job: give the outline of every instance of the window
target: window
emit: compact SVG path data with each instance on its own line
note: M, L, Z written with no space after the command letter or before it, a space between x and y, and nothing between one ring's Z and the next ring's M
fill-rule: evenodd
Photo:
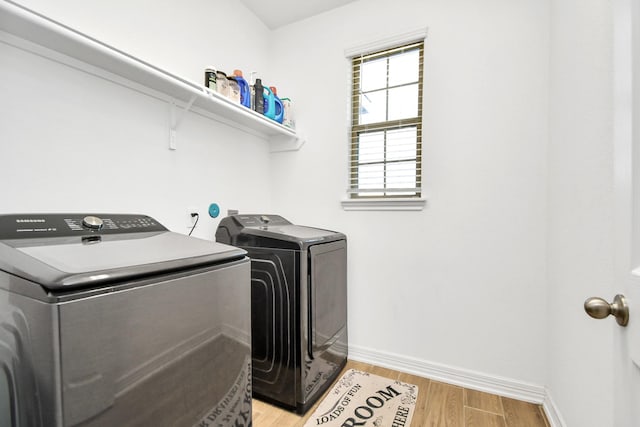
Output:
M422 126L422 96L424 40L372 53L352 57L352 82L349 187L350 199L361 199L421 198L422 194L422 162L421 158Z

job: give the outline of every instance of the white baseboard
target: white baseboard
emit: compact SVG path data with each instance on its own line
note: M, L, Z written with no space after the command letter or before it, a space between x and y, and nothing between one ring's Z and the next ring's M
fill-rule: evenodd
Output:
M349 359L364 362L444 382L450 384L525 401L543 405L546 414L551 427L566 427L562 418L547 389L543 386L501 377L492 376L477 372L431 362L396 354L383 352L359 346L349 345Z
M566 427L566 424L563 419L558 408L553 400L551 395L547 389L546 397L543 404L543 408L548 420L551 427Z

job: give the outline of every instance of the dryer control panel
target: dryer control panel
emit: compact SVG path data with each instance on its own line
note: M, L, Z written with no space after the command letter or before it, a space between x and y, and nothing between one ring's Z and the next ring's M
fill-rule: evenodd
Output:
M237 215L233 216L234 220L244 227L260 227L269 226L288 225L292 223L278 215L252 214L250 215Z

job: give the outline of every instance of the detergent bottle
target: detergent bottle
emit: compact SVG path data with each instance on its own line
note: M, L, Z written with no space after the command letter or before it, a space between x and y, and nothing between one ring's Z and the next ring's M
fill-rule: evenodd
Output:
M240 86L238 81L237 81L235 76L229 76L228 79L229 93L228 98L233 102L239 104L241 103L241 99Z
M240 104L248 108L251 108L251 100L250 95L251 97L250 88L248 82L243 78L243 74L241 70L236 69L233 73L235 79L239 86L240 92Z
M229 85L226 73L222 72L224 71L217 70L216 75L216 89L219 94L225 97L229 97Z
M264 88L261 82L261 78L257 78L254 85L252 91L254 95L253 110L260 114L265 114L264 107L265 103L264 96Z
M283 123L284 113L284 109L283 104L281 100L277 95L277 91L276 87L272 86L270 88L274 96L275 110L274 117L273 119L277 122L282 124Z
M283 121L283 125L292 129L295 129L295 123L294 108L293 101L289 98L281 98L283 106L284 114Z
M263 96L264 102L264 115L270 119L275 120L276 114L276 110L275 97L272 91L268 86L264 86ZM256 89L257 91L257 86Z
M216 69L213 67L207 67L205 70L205 81L204 86L212 90L213 91L217 91L217 86L216 82L217 80Z

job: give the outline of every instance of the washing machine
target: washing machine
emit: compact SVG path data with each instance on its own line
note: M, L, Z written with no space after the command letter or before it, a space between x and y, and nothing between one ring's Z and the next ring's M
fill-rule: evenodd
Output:
M251 426L250 353L250 263L243 249L171 232L150 216L125 214L20 214L0 216L0 427L195 426Z
M281 216L257 214L253 215L234 215L223 218L216 231L216 240L245 249L251 259L252 381L253 396L299 413L305 413L334 381L346 363L348 353L347 320L347 239L343 233L293 224Z

